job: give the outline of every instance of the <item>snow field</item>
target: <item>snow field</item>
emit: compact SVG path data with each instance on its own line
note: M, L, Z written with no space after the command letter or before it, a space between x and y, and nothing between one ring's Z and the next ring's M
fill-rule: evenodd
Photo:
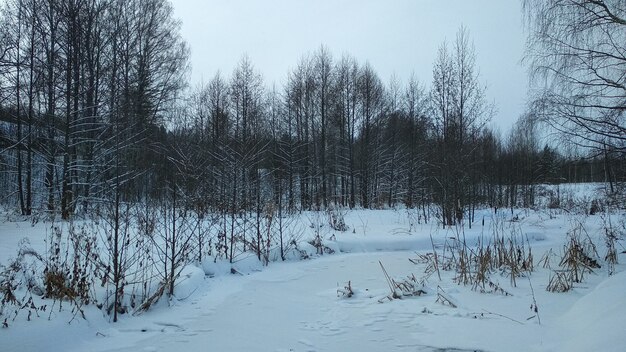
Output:
M171 300L163 299L149 311L137 316L126 315L115 325L95 307L87 307L85 321L65 309L59 312L58 306L29 321L20 316L8 329L0 329L0 351L170 351L174 350L195 351L379 351L383 350L406 351L621 351L626 342L626 273L624 264L619 264L611 277L604 265L567 293L546 292L551 272L536 263L549 248L559 255L573 221L582 221L603 256L602 219L598 216L587 217L541 211L515 210L513 215L507 210L500 210L497 216L487 209L476 216L485 221L478 221L470 228L441 230L435 222L420 223L405 210L356 210L345 215L348 232L336 232L311 220L315 215L303 214L301 218L308 232L303 240L319 234L325 246L335 251L332 255L316 255L316 248L304 242L298 245L314 259L301 261L275 262L264 268L254 256L242 257L232 265L224 261L206 260L201 264L184 267ZM493 273L490 278L509 294L481 292L453 282L454 271L441 271L442 281L435 274L425 277L425 264L414 264L407 259L432 251L433 243L440 255L446 240L463 235L469 246L490 238L496 224L507 233L514 231L528 240L535 259L535 272L516 279L516 287L512 287L507 274ZM45 249L44 224L0 223L0 254L3 261L13 255L20 239L28 236L34 249ZM400 280L409 275L425 280L425 295L393 300L384 299L391 293L379 263L383 263L390 276ZM439 290L456 303L456 308L436 302ZM338 293L349 281L355 294L350 299ZM535 300L538 307L539 318L531 307ZM626 262L626 255L619 253L620 263ZM551 267L556 268L559 260L555 257Z

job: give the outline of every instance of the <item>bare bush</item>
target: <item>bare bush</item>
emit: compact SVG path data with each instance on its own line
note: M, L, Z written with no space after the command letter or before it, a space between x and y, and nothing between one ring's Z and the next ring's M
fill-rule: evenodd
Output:
M328 208L327 213L328 219L328 223L331 228L336 231L344 232L348 230L348 227L345 222L345 211L341 209L337 206L332 206Z
M512 227L509 234L505 236L502 221L494 220L492 229L493 233L492 237L486 242L482 237L474 247L469 247L462 229L457 232L457 236L448 239L444 248L441 267L445 270L454 270L456 274L453 280L459 284L468 285L481 292L500 292L504 291L489 278L497 272L510 278L511 286L515 287L517 278L526 275L534 270L534 260L528 239L516 228Z
M427 293L424 287L424 282L422 281L418 282L417 278L413 274L409 275L404 278L397 280L389 276L389 275L383 264L379 261L380 266L382 270L388 285L390 289L390 294L384 298L380 299L379 302L384 302L385 298L389 300L398 299L405 297L419 296L423 295Z
M596 258L598 257L595 245L586 232L582 223L578 223L570 232L568 235L569 238L564 247L563 255L559 264L562 267L567 271L571 281L577 283L582 282L585 273L592 273L593 270L601 267ZM583 232L586 236L582 237Z
M556 270L558 271L553 271L550 277L549 282L546 288L547 291L552 292L561 293L566 292L572 289L573 285L571 279L569 271L560 270Z
M609 275L613 275L615 272L615 265L618 264L618 258L616 246L616 242L618 241L619 235L612 223L610 216L603 217L604 223L603 227L604 231L604 237L606 248L606 254L604 258L606 262L608 267L608 271Z
M582 282L586 273L593 273L593 270L601 267L599 263L596 247L586 230L582 221L575 221L571 229L568 233L568 239L563 249L563 253L559 262L559 266L563 269L553 270L548 284L546 290L550 292L566 292L572 289L574 284ZM544 267L550 267L550 262L551 252L548 252L542 260Z

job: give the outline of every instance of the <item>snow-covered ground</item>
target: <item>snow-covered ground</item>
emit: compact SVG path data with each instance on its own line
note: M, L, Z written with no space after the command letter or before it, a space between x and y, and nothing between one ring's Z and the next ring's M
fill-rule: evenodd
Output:
M490 209L481 212L472 228L443 230L434 222L418 223L418 217L404 210L359 210L346 213L347 232L335 232L326 227L320 232L326 245L337 252L301 261L275 262L264 268L252 257L234 263L238 274L231 274L229 263L211 263L186 267L176 290L176 297L169 302L164 299L149 311L137 316L123 315L117 324L92 305L85 310L86 320L66 309L59 311L58 304L28 321L22 315L0 331L0 351L352 351L625 351L626 340L626 265L619 264L611 277L604 265L567 293L551 293L546 291L551 271L538 264L543 254L550 249L560 255L568 232L574 222L583 222L600 255L605 253L601 216L588 217L560 212L517 210L513 213L501 210L496 217ZM494 273L490 278L508 293L483 293L453 281L454 271L441 271L441 281L435 274L425 275L426 264L415 264L409 260L431 251L434 244L440 254L446 239L463 235L469 246L492 235L494 222L507 232L514 231L527 238L535 259L535 272L517 279L515 288L506 274ZM27 236L35 250L45 250L46 224L5 222L0 225L0 262L14 255L19 241ZM424 295L393 300L387 299L390 290L380 262L391 277L401 279L413 274L419 281L425 278ZM340 293L349 282L355 295L348 298ZM618 248L620 263L626 263L621 241ZM440 303L438 292L458 307ZM303 221L314 223L313 215L306 215ZM557 257L552 264L554 269L558 264ZM538 315L532 308L536 301Z

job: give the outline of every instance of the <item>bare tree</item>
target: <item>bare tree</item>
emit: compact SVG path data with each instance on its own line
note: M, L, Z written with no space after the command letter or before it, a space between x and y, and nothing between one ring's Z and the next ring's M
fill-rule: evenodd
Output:
M317 93L319 114L320 143L314 143L319 149L319 160L321 191L319 198L321 198L321 205L327 208L329 201L329 195L331 184L329 181L327 156L329 147L328 134L329 117L332 104L332 89L334 77L334 73L331 54L327 48L323 46L314 54L314 65ZM332 188L334 189L334 183Z
M455 165L451 158L454 148L452 139L453 135L454 103L456 86L453 61L446 42L445 41L439 49L437 58L434 65L433 72L433 82L431 88L430 95L433 111L435 131L439 148L433 164L436 168L434 180L436 181L435 185L437 200L441 209L441 216L444 227L453 223L453 212L455 197L453 190L451 168Z
M337 110L335 115L337 119L336 123L339 130L339 153L341 157L339 160L339 169L341 173L341 203L344 205L348 204L353 209L356 205L356 175L355 152L355 141L357 137L357 124L360 116L357 112L356 108L358 95L357 88L358 74L360 70L357 61L352 57L344 55L340 61L336 64L337 80L336 78Z
M408 165L407 188L407 193L405 199L405 204L409 207L416 205L416 199L419 193L421 193L421 204L425 213L426 197L426 193L424 182L427 175L425 165L427 161L425 147L428 139L429 125L427 118L428 103L428 97L424 87L418 82L414 75L411 75L405 89L403 101L404 104L403 109L407 117L412 122L413 130L410 132L412 137L409 142L410 156ZM423 217L426 218L426 213Z
M475 145L482 129L491 116L492 109L485 99L485 87L480 84L475 67L475 56L474 47L470 44L468 31L463 26L458 31L452 52L445 42L440 48L433 72L433 82L431 90L431 98L435 120L435 130L440 148L435 164L435 177L438 201L441 207L441 214L444 226L453 224L462 219L466 210L470 210L471 215L475 176L473 168L477 162L475 152Z
M310 209L313 204L315 171L314 170L315 151L313 143L314 137L313 123L315 82L310 58L306 56L301 58L297 66L289 73L285 96L287 100L288 113L291 117L294 129L295 141L293 151L296 162L297 183L299 184L299 202L301 207L305 209Z
M362 206L368 209L372 204L372 200L376 183L375 178L377 169L376 158L371 158L375 148L381 146L377 139L376 129L374 128L378 118L382 116L384 105L384 87L380 79L371 66L367 63L362 69L359 76L358 83L359 101L360 113L362 117L362 122L360 134L360 172L361 176L360 181L360 190Z
M533 113L562 133L573 143L599 150L608 149L626 152L626 122L624 115L626 108L626 78L623 67L626 63L626 3L621 0L521 0L529 32L526 60L530 65L532 80L535 84Z

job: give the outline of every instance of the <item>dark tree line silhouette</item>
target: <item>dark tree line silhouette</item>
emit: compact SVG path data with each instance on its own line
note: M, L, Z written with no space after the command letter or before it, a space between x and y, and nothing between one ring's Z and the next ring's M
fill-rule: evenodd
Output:
M0 186L3 191L2 202L26 216L36 212L57 213L67 220L77 213L87 213L99 204L158 201L176 194L180 203L201 213L226 212L232 216L248 210L260 214L269 203L291 211L337 207L427 207L435 203L440 220L446 226L463 219L472 220L476 206L509 207L533 204L532 185L557 182L624 181L624 156L618 144L601 140L602 149L583 149L566 157L565 149L543 144L539 120L548 118L545 109L530 110L505 137L488 126L495 110L480 79L469 32L461 27L453 43L442 43L433 67L433 77L427 85L412 77L392 77L386 84L368 63L360 63L348 54L336 59L324 46L302 57L281 87L268 87L250 59L244 56L230 76L218 73L207 83L187 90L188 49L180 34L180 23L174 19L172 5L165 0L10 0L2 7L0 42ZM621 140L621 132L609 130L611 141ZM551 44L550 37L539 37L537 46ZM526 2L527 11L535 15L536 3Z

